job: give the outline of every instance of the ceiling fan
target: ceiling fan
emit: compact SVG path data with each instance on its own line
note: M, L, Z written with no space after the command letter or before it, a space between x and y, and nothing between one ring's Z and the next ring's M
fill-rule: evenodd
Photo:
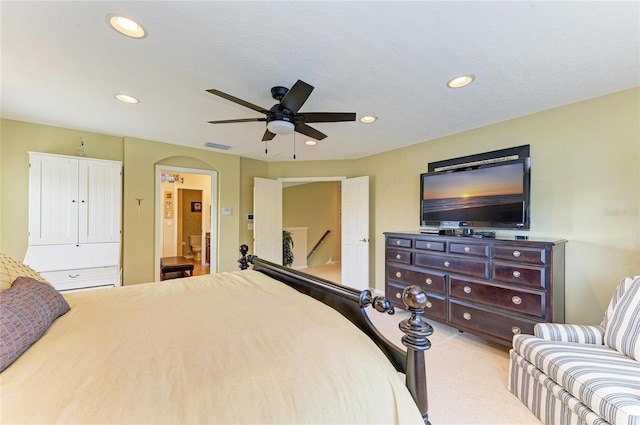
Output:
M215 124L249 122L266 122L267 128L261 141L270 141L278 134L288 134L294 131L320 141L328 136L310 126L306 123L355 121L356 113L321 113L317 112L303 113L298 112L315 87L299 80L289 89L281 86L276 86L271 89L272 97L280 102L268 109L258 106L215 89L209 89L208 92L264 114L265 118L252 118L212 121L208 123Z

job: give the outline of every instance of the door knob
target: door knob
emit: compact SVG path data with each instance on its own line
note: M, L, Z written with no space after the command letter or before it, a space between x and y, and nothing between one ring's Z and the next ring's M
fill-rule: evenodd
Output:
M358 241L364 242L368 242L368 239L366 238L364 238Z

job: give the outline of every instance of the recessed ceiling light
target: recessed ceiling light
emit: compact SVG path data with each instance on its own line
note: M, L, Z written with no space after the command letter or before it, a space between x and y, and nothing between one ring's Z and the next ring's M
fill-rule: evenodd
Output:
M139 103L139 100L136 98L132 96L124 94L117 94L115 95L116 99L117 99L125 103L131 104L135 104Z
M126 36L139 39L147 36L146 30L139 24L133 20L129 18L113 14L111 14L106 16L106 20L109 25L117 31Z
M368 124L368 123L372 123L376 121L377 119L377 117L373 116L364 116L360 118L360 122Z
M447 86L451 88L460 88L466 86L472 82L474 81L475 77L474 75L468 74L467 75L463 75L456 77L452 79L447 82Z
M309 146L313 146L317 145L317 141L313 140L307 140L306 142L305 140L305 145Z

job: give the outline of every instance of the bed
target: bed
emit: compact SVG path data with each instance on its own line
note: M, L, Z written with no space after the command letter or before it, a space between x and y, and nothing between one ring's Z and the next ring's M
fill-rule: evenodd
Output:
M412 316L401 323L407 353L390 343L372 326L365 311L392 312L389 302L366 291L360 292L246 255L244 248L241 269L253 262L253 269L98 290L64 293L64 300L69 306L24 353L0 373L0 420L3 424L24 423L104 424L201 423L232 424L337 423L428 423L424 350L430 347L427 337L432 330L418 316L427 299L423 292L414 286L404 294ZM36 277L16 279L16 292L26 281L35 286ZM0 293L4 302L9 290ZM406 384L398 372L406 373Z

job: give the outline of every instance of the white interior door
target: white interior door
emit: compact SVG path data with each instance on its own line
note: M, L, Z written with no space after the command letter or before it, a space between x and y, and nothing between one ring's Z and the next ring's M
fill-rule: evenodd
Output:
M255 177L254 180L254 245L253 254L261 258L282 265L282 183L278 180L273 180Z
M342 284L360 290L367 289L372 286L369 281L369 176L365 176L342 180L342 259L341 263L342 273Z

